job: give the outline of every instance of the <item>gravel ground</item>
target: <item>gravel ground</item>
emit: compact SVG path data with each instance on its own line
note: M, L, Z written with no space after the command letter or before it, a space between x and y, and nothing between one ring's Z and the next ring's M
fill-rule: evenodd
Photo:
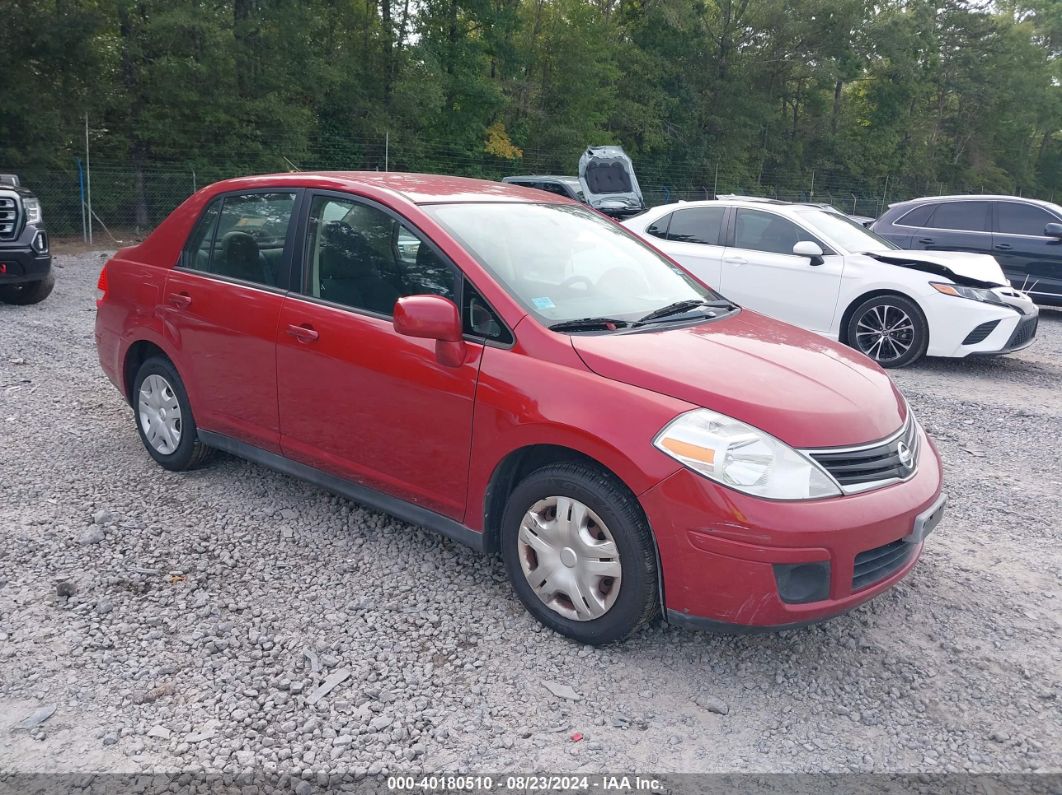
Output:
M0 771L278 770L317 783L342 772L451 771L798 771L1057 772L1062 764L1062 650L1059 645L1062 505L1062 313L1045 310L1035 346L1009 358L968 362L937 360L895 374L919 417L937 440L946 464L949 512L910 578L877 600L825 625L774 635L721 638L654 624L620 647L586 649L540 628L513 596L499 561L258 466L223 455L205 470L177 475L157 468L140 445L130 412L98 368L93 342L95 282L104 254L57 256L57 288L38 307L0 307ZM15 726L42 705L55 705L55 713L33 730ZM339 683L317 700L321 684Z

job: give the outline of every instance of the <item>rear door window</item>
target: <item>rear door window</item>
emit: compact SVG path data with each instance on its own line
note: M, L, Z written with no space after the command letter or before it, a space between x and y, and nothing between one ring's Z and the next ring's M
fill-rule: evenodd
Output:
M996 206L997 222L996 221L997 232L1004 234L1013 234L1029 236L1044 236L1044 227L1050 223L1058 223L1059 219L1040 207L1016 202L998 202Z
M719 245L726 207L702 207L678 210L673 213L667 231L667 238L674 241L712 245Z
M218 275L262 285L285 287L287 283L285 251L296 197L295 192L268 192L225 196L223 201L212 248L208 271Z
M987 220L990 203L979 201L941 202L931 217L928 227L937 229L960 231L987 231L988 227Z

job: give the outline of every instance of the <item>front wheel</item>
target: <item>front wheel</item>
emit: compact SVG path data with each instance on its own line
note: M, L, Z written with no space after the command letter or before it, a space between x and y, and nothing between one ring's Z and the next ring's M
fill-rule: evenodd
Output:
M50 295L54 287L54 276L51 272L42 280L0 286L0 301L17 305L29 305L39 303Z
M515 487L507 502L501 529L501 552L514 590L528 611L547 627L583 643L599 645L624 639L656 615L659 607L658 573L653 542L645 519L635 498L610 474L586 464L574 462L546 466L530 474Z
M929 339L928 325L920 308L908 298L898 295L883 295L866 300L856 307L849 320L846 331L847 343L871 358L884 368L898 368L914 363L925 355Z

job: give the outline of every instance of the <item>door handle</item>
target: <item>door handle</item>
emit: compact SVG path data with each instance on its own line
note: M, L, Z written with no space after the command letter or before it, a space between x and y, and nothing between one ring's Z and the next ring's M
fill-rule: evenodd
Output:
M173 308L182 309L186 309L191 305L192 299L189 294L185 292L174 293L169 296L168 301Z
M299 325L289 324L287 328L287 333L302 343L310 343L315 341L319 338L319 334L313 327L308 324Z
M732 264L738 266L742 265L747 264L748 260L744 258L740 257L726 257L723 261L728 264Z
M998 250L1004 250L1004 251L1012 249L1012 245L1005 243L995 244L995 248Z
M919 238L917 242L924 244L931 244L935 242L934 238L923 237L925 238Z

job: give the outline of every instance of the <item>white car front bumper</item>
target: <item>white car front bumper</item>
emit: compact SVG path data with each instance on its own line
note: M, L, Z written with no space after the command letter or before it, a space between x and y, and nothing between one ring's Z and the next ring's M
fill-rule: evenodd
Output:
M1009 288L999 288L996 292L1006 304L1000 305L940 294L930 296L926 302L926 315L929 326L929 339L928 355L946 357L988 356L1009 353L1027 347L1035 338L1038 320L1038 308L1028 297Z

